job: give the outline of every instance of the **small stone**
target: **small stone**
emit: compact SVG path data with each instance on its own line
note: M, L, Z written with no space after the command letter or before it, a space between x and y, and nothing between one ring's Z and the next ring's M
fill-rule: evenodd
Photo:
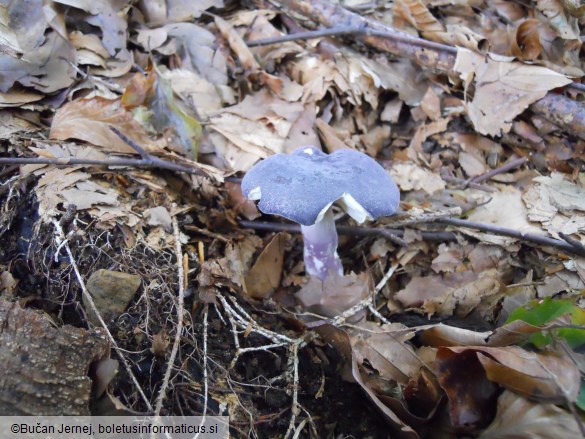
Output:
M141 277L137 275L101 269L93 273L87 283L87 288L91 295L95 305L105 322L116 318L123 313L141 285ZM84 297L83 301L86 308L89 320L95 325L99 325L99 321Z

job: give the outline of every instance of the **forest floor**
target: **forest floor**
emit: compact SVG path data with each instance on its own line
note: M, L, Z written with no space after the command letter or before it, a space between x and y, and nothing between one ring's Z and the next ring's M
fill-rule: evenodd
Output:
M585 314L583 296L585 289L585 117L582 45L583 9L561 0L539 0L535 2L407 0L389 2L305 0L278 1L92 0L0 2L0 360L0 415L229 415L232 437L383 438L575 438L584 436ZM334 206L344 276L315 281L304 272L302 238L295 223L263 213L240 192L241 179L257 161L310 144L328 153L349 148L374 157L401 189L401 203L397 214L361 226Z

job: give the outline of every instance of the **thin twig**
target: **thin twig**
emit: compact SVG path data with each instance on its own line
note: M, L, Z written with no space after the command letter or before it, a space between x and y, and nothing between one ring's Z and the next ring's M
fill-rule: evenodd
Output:
M372 36L391 39L397 41L411 44L424 48L442 51L449 53L456 54L458 49L452 46L426 40L397 31L382 31L364 27L341 26L339 27L301 32L275 37L253 40L245 43L250 47L277 44L284 42L306 40L334 36L351 36L355 35L362 36Z
M105 331L109 341L123 364L126 371L148 409L150 411L152 411L152 406L143 391L130 366L116 342L96 306L91 295L87 289L71 250L68 244L61 226L57 220L52 221L55 231L56 241L59 248L64 248L68 256L71 265L74 271L76 278L80 285L83 297L91 310L97 318Z
M184 276L182 252L177 217L173 215L172 219L173 233L175 241L175 254L177 261L178 287L178 295L176 307L177 311L177 322L174 340L161 387L158 395L154 415L159 417L168 387L171 373L179 348L183 330L184 296Z
M200 427L204 425L206 420L206 416L208 405L208 394L209 390L208 377L207 365L208 361L208 310L209 306L206 302L204 306L203 317L203 380L204 400L204 404L203 411L201 416ZM201 428L199 428L197 433L193 439L196 439L200 436Z
M477 184L465 179L456 177L449 173L449 174L441 172L441 178L445 181L458 184L463 185L470 188L479 190L492 193L499 191L495 188L493 188L485 185Z
M580 241L572 238L566 234L561 232L559 232L559 236L565 241L579 251L581 251L585 254L585 245Z
M392 265L388 270L385 275L377 285L372 293L355 305L341 314L331 319L330 322L333 326L340 326L344 324L346 320L347 320L364 309L368 308L372 305L374 297L382 290L394 273L398 267L398 265Z
M501 166L474 178L470 179L470 182L475 183L480 183L490 179L497 175L507 172L511 170L519 167L528 162L528 158L524 157L523 158L519 158L511 161Z

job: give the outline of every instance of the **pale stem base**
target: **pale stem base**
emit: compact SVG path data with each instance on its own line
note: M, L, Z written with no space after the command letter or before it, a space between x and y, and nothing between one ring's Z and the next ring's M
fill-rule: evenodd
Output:
M300 225L304 241L304 257L305 269L308 274L324 280L330 272L341 275L343 275L343 268L339 257L337 253L338 241L338 236L332 211L329 209L325 214L321 221L311 226Z

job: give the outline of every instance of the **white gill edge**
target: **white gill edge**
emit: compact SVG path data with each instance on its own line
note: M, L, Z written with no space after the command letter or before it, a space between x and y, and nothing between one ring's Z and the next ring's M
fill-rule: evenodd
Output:
M254 201L256 200L260 200L261 198L261 189L259 186L250 190L247 198Z
M338 201L346 211L358 224L362 224L366 220L373 220L373 216L358 202L348 193L344 193Z

